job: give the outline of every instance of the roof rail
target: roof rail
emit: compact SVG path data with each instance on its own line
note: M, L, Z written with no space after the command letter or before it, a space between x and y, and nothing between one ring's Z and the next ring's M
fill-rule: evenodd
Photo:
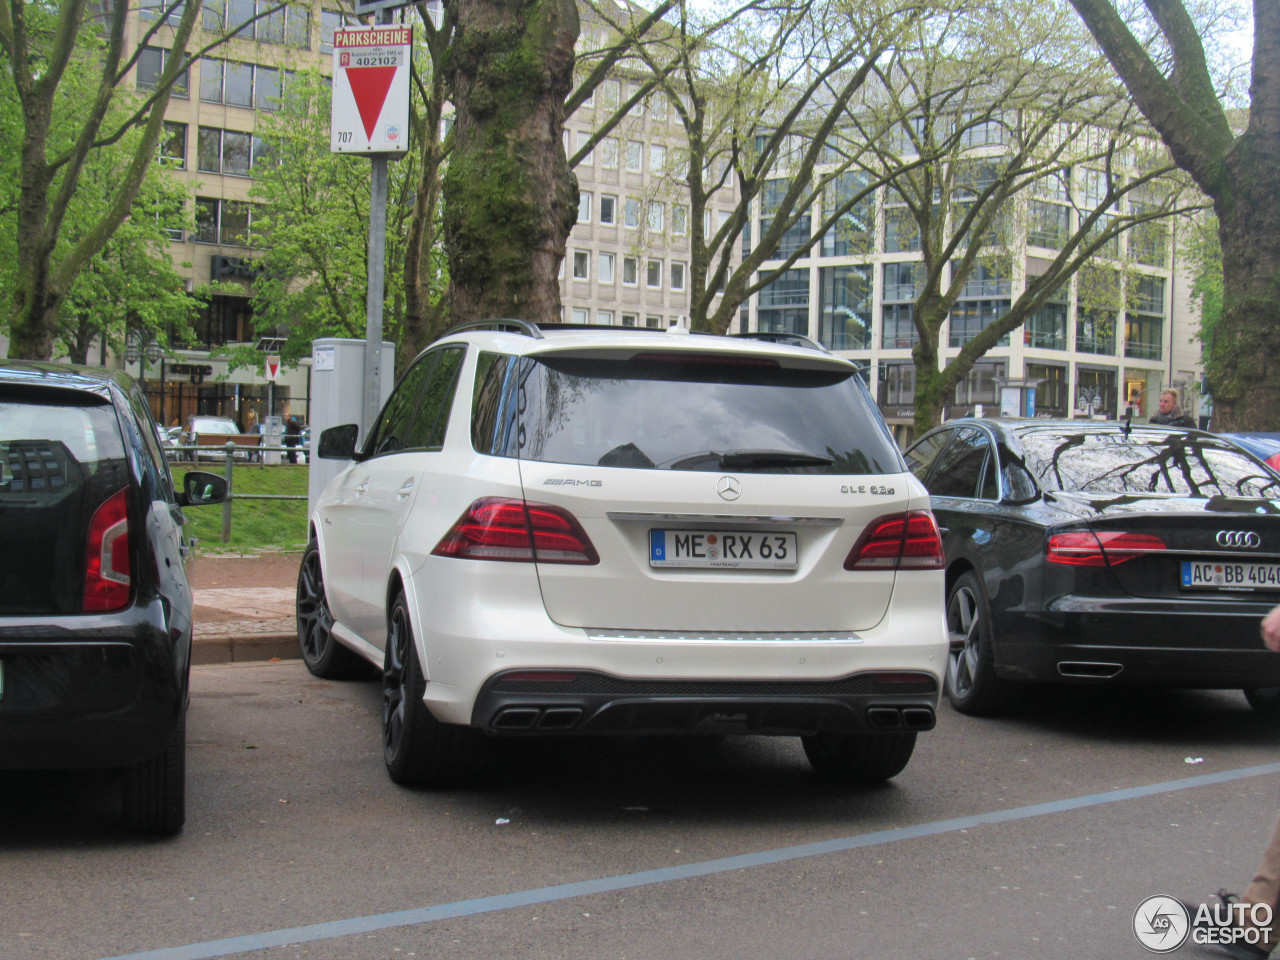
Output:
M826 353L832 353L826 347L808 337L799 334L784 332L751 331L728 334L729 337L760 340L793 345L816 350Z
M473 330L506 330L523 334L534 339L546 339L536 325L524 320L512 318L500 318L465 322L449 328L442 336L447 336L458 333Z

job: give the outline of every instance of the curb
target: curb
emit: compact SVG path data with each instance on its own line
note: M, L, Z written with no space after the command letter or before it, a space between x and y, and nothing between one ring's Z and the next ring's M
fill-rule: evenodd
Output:
M296 630L285 632L198 634L192 639L192 665L206 665L239 662L301 659Z

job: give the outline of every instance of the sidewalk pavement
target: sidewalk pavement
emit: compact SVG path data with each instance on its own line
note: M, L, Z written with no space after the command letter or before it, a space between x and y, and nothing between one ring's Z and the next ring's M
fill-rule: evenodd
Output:
M208 664L279 659L296 659L300 656L296 631L294 587L255 586L226 588L195 588L192 664Z

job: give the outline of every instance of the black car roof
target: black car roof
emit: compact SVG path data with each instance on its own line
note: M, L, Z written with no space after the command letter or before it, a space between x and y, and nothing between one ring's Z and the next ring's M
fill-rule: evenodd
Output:
M0 384L16 384L61 389L71 389L92 393L108 399L112 385L127 393L132 385L132 379L122 371L101 367L95 367L63 363L22 360L0 360Z

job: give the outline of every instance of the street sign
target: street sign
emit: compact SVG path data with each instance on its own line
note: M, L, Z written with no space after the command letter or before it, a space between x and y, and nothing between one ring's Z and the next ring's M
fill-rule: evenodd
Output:
M346 28L335 30L334 37L331 113L331 152L367 154L402 153L408 150L410 77L412 28L405 26L366 28Z
M266 376L267 380L275 381L278 375L281 361L279 356L267 356L265 360Z

